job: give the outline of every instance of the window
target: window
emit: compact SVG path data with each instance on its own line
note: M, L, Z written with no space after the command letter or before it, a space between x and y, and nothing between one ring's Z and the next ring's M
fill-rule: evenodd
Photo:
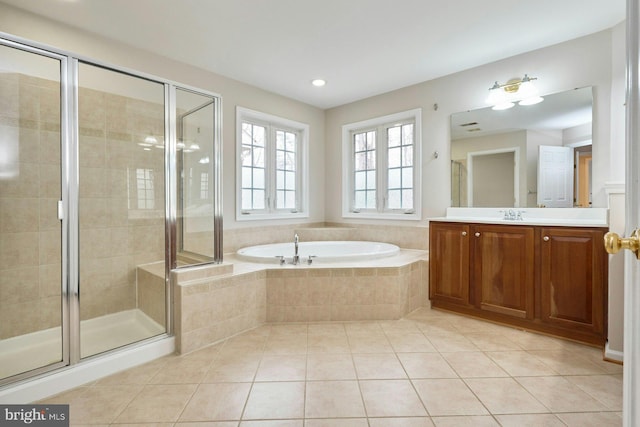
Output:
M236 116L237 122L237 145L238 151L237 172L237 220L247 220L301 217L307 217L307 151L309 126L305 124L259 112L238 107Z
M421 160L420 156L421 110L417 109L343 126L343 198L343 217L357 218L420 219L421 204L420 195Z
M136 169L137 207L139 209L154 209L155 196L154 193L154 173L153 169L145 169L139 168Z
M207 173L201 173L200 192L200 198L201 200L205 200L209 199L209 174Z

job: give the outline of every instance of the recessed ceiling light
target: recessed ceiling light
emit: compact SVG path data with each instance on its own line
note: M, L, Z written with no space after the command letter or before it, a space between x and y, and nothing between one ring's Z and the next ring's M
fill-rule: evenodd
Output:
M321 87L325 85L326 83L326 81L322 79L315 79L311 82L313 86L320 87Z

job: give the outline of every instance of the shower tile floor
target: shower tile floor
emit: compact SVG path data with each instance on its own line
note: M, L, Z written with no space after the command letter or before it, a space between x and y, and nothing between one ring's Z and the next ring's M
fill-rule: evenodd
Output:
M144 424L160 426L261 427L316 427L533 426L622 426L622 366L602 361L600 350L562 340L509 328L444 312L423 308L398 321L290 324L268 324L236 336L216 345L186 355L166 357L105 378L47 399L43 403L70 403L71 425L101 425Z

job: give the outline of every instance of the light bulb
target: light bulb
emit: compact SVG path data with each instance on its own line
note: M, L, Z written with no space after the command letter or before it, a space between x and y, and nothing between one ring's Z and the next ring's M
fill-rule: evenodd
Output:
M544 100L544 98L540 96L533 96L528 98L524 99L519 102L519 105L526 106L538 104Z
M155 144L157 143L157 139L153 136L151 135L149 135L145 137L144 141L148 144Z
M507 101L493 106L492 109L493 110L499 111L504 110L511 108L515 105L513 102L509 102Z

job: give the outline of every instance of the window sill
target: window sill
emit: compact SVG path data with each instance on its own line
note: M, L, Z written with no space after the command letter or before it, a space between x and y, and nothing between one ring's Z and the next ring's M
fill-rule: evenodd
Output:
M261 214L257 213L245 214L236 213L236 221L240 222L243 221L249 221L272 220L281 220L294 219L309 218L309 214L304 212L299 213L279 214Z
M421 216L420 213L402 214L404 213L360 213L346 212L348 213L343 213L342 218L353 219L368 219L391 220L397 220L404 221L408 220L417 221L421 220Z

